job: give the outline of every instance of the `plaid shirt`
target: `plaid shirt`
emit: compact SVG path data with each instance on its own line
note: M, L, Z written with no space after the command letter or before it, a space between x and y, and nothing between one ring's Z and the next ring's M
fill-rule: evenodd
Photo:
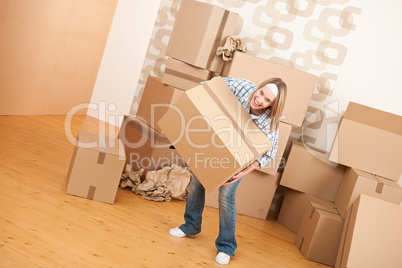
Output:
M267 163L276 157L278 145L278 130L274 132L270 131L271 124L271 120L269 118L269 113L264 113L258 116L254 115L250 113L249 101L251 95L258 87L252 82L242 78L238 78L222 77L225 82L228 86L233 92L248 112L253 120L269 139L272 143L272 148L262 155L258 160L261 169L265 167Z

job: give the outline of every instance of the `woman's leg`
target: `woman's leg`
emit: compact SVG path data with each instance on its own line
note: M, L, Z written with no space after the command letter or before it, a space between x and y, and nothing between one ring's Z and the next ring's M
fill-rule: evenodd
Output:
M201 232L202 215L204 207L205 201L205 189L195 176L193 173L192 178L190 183L188 199L187 199L184 217L185 223L179 227L186 235L193 236Z
M241 179L236 182L228 185L222 185L219 189L219 234L215 242L217 249L218 253L223 252L232 257L235 255L234 253L237 247L237 244L235 236L236 223L237 215L235 197L236 192L239 184L242 179Z

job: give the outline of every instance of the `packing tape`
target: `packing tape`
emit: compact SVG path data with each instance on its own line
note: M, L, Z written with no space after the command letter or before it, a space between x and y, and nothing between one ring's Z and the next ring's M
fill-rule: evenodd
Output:
M210 69L211 66L214 58L216 56L216 52L219 46L222 39L223 32L227 22L229 15L229 11L227 10L225 10L221 20L219 28L216 34L213 46L210 52L210 55L208 60L206 69Z
M105 152L99 152L98 156L97 163L102 165L102 163L103 165L105 160L106 154Z
M304 243L304 238L303 236L300 244L298 248L300 251Z
M99 150L104 153L106 153L106 145L105 136L101 135L99 135Z
M99 135L99 152L97 162L99 164L103 164L106 156L106 145L105 136L101 135Z
M250 150L254 156L254 157L258 157L259 155L257 151L252 143L241 127L238 123L231 115L223 104L215 94L208 84L207 83L203 83L202 85L206 91L224 113L226 116L231 122L234 128L246 143Z
M96 190L96 187L92 185L91 184L88 190L87 197L87 198L93 200Z
M381 194L383 190L384 184L383 182L379 181L377 182L376 191L375 189L376 193L377 193Z
M314 215L315 209L313 208L310 215L310 219L312 219Z
M192 76L169 68L166 68L165 70L165 74L171 75L179 78L184 79L191 82L197 83L197 84L204 81L204 80L197 77Z

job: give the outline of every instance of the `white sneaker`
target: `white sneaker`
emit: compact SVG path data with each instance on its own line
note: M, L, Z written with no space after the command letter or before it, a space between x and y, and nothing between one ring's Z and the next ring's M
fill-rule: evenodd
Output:
M180 228L176 227L177 228L170 229L169 232L170 235L181 238L181 237L185 237L186 235Z
M224 265L228 264L230 260L230 256L223 252L219 252L216 257L215 261L220 264Z

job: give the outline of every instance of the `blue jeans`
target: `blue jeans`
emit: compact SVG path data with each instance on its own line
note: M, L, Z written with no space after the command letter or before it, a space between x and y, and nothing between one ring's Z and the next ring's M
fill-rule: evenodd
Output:
M222 185L219 189L219 234L215 242L217 248L217 252L223 252L233 257L237 246L235 235L237 213L236 211L235 194L241 179L234 183L227 185ZM188 198L186 203L185 214L184 213L185 224L183 224L179 227L186 235L193 236L201 232L202 215L205 202L205 189L196 177L193 175L190 185Z

